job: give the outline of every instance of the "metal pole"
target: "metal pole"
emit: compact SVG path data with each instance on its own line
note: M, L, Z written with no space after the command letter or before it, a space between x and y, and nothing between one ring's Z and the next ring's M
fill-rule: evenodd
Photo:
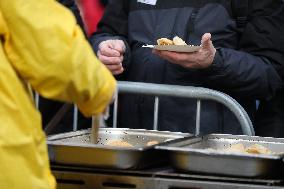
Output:
M78 122L78 110L77 106L74 105L73 116L73 131L77 131L78 129L78 124L77 126Z
M117 128L117 114L118 100L118 95L116 95L113 108L113 128Z
M153 130L158 130L158 118L159 104L159 97L156 96L155 98L154 107L154 117L153 126Z
M39 109L39 94L37 93L35 93L35 100L36 108Z
M99 116L92 116L92 120L91 135L91 142L95 144L99 143L98 142L99 132L100 125L101 115L97 115Z
M197 102L196 118L196 128L195 135L198 136L200 135L200 121L201 107L201 100L198 99Z

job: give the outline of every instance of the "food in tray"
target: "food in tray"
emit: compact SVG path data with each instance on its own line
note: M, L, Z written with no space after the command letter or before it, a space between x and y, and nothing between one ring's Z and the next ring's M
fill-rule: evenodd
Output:
M152 141L147 142L146 146L150 146L155 145L159 143L160 142L154 140Z
M157 40L157 44L160 45L187 45L186 42L179 37L177 36L176 36L172 39L174 40L172 40L165 38L161 38Z
M105 145L116 147L134 147L133 145L125 141L121 140L112 140L108 141ZM150 146L158 144L159 142L155 140L153 140L148 142L147 142L146 146Z
M134 146L127 142L120 140L112 140L108 141L105 145L116 147L134 147Z
M224 151L231 152L246 152L246 150L243 144L239 143L238 144L234 144L232 145L228 148L224 149Z
M263 146L258 144L255 144L251 146L247 148L246 147L246 152L250 153L261 154L272 154L272 152L267 148Z
M245 147L243 144L239 143L238 144L234 144L232 145L228 148L223 149L223 151L230 152L238 152L242 153L259 154L272 154L272 152L267 148L259 144L254 144L246 148Z

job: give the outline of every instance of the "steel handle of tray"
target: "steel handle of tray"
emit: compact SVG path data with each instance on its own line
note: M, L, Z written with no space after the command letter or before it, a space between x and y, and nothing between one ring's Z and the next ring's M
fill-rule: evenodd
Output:
M154 127L157 127L157 122L159 99L158 97L165 96L175 97L192 98L197 99L196 127L196 134L199 134L200 126L201 102L201 100L211 100L216 101L222 104L227 107L231 111L232 111L238 120L242 128L243 134L248 135L255 135L252 123L248 115L241 105L235 100L231 97L221 92L205 88L198 87L184 86L158 84L146 83L134 82L118 81L118 93L140 94L147 95L155 96L154 113ZM115 101L113 126L116 127L117 121L117 98Z

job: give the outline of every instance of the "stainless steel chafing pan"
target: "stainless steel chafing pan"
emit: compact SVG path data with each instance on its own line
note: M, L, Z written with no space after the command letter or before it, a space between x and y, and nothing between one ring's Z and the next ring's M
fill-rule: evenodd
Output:
M90 141L90 130L85 130L60 134L49 136L47 141L48 145L49 155L51 162L62 164L66 164L92 166L105 168L136 169L146 167L154 164L160 161L159 153L154 150L153 146L146 146L147 142L154 141L161 143L171 140L187 136L190 134L168 132L164 131L152 131L140 129L103 128L100 128L99 133L99 139L97 144L92 144ZM104 145L111 140L121 140L131 144L135 147L116 147Z
M214 174L249 177L273 177L282 176L284 171L283 157L284 147L284 139L269 138L246 136L227 135L217 134L213 134L202 137L192 138L186 138L171 142L165 145L159 145L154 148L165 150L171 155L172 165L179 170L209 174ZM272 154L253 154L223 151L223 149L227 148L234 144L237 144L240 143L247 147L254 144L259 144L267 148L273 152Z

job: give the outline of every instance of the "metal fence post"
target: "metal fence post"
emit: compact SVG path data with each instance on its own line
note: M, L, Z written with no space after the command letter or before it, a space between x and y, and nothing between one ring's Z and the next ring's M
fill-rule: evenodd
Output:
M74 105L73 114L73 131L77 131L78 129L78 110L77 106Z
M153 130L158 130L158 118L159 104L159 97L155 96L154 107L154 115L153 126Z

